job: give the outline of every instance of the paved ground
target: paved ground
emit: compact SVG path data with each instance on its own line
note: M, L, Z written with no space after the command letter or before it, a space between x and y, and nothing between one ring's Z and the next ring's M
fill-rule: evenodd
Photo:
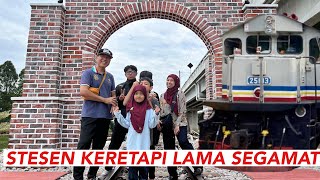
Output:
M67 173L68 172L0 172L0 179L3 180L53 180L57 179Z
M320 178L320 172L315 170L307 169L293 169L295 170L284 172L245 172L245 174L255 180L305 180L319 180Z

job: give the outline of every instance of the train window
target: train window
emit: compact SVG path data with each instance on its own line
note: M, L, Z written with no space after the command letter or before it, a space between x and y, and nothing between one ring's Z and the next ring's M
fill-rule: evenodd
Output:
M257 54L257 47L260 46L261 48L261 53L263 53L267 54L271 53L271 37L269 36L263 35L259 36L259 35L257 36L248 36L246 42L246 49L248 54Z
M224 42L225 50L224 48L225 54L225 55L240 54L241 54L241 50L242 46L241 40L237 38L227 38Z
M295 35L279 35L277 39L277 49L279 54L298 54L302 53L303 49L303 41L301 36Z
M315 58L318 62L320 61L319 57L320 51L320 44L319 39L314 38L310 40L309 45L309 56L311 56Z

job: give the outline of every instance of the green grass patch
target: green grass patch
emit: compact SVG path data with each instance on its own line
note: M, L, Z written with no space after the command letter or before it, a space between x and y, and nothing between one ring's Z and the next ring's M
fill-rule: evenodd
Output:
M9 135L1 134L0 135L0 151L1 151L6 148L8 147L8 145Z
M0 112L0 119L2 119L8 117L10 115L9 111L3 111L5 112Z
M5 123L0 123L0 134L9 134L10 123L8 122L3 122Z
M0 123L6 122L10 122L10 118L11 118L9 111L3 111L5 112L0 112Z
M10 125L9 120L10 122L10 115L9 111L3 111L5 112L0 112L0 151L8 147L9 135L9 131Z
M8 147L9 134L9 130L10 124L9 122L4 122L6 123L0 123L0 151L1 151L6 148Z

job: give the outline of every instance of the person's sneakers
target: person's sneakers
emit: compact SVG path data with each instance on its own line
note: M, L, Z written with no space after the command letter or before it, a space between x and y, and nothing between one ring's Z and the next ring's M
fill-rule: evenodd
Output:
M195 167L194 174L196 176L201 175L203 171L203 168L201 167L197 167L196 169Z

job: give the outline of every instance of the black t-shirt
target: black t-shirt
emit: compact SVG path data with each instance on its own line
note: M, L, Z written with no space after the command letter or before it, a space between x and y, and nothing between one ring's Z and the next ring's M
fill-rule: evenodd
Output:
M132 79L134 80L128 80L125 82L118 84L116 88L116 95L118 103L119 110L120 110L122 115L124 116L122 117L126 117L126 106L123 105L123 100L119 100L119 97L123 91L125 96L126 96L131 88L133 84L136 80L137 79Z

